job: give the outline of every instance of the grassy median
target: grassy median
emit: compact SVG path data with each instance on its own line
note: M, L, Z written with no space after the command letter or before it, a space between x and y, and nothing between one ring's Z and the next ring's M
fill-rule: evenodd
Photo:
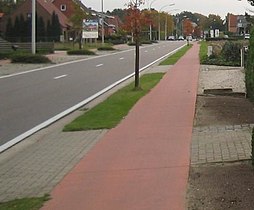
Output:
M188 44L190 45L187 45L182 48L178 51L172 55L170 56L159 64L162 65L173 65L188 51L192 46L192 44Z
M162 73L155 73L151 74L147 74L143 75L140 79L140 83L142 88L139 90L134 90L134 82L113 94L104 101L93 108L86 112L82 115L69 124L64 127L64 131L77 131L88 130L105 129L109 129L114 127L127 115L129 111L139 99L149 92L160 80L164 74Z
M49 195L44 195L46 196L35 198L28 198L18 199L2 203L0 203L0 210L36 210L40 209L47 200L49 200Z

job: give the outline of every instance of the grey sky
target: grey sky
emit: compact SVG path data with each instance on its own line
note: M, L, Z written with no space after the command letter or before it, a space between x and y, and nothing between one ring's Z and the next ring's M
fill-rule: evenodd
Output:
M160 10L163 6L162 10L167 12L174 9L178 9L178 11L172 11L170 12L174 14L183 11L187 11L196 12L200 13L204 15L213 14L219 14L223 20L227 13L240 14L244 14L248 9L252 9L254 12L254 7L252 7L248 4L246 0L238 1L240 0L146 0L145 5L141 8L148 8L151 3L153 8ZM104 4L104 11L110 10L111 11L116 8L126 8L126 4L130 1L128 0L103 0ZM87 7L91 7L97 11L101 11L101 4L102 0L81 0ZM165 6L172 3L175 3L175 5L170 7L163 7Z

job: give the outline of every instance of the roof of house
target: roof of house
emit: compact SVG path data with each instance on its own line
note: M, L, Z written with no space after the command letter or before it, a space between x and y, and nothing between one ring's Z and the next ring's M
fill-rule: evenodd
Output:
M53 14L53 12L58 15L59 21L61 26L64 27L70 26L71 24L68 19L54 4L49 1L41 0L37 0L37 4L38 2L49 14Z
M0 18L4 16L4 13L0 13Z
M90 12L91 10L84 5L80 0L74 0L72 1L76 3L86 12Z

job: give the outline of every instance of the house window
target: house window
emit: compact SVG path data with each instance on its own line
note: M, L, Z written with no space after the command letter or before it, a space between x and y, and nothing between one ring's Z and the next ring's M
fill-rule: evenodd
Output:
M61 4L60 7L61 12L62 11L66 11L67 7L66 8L66 4Z

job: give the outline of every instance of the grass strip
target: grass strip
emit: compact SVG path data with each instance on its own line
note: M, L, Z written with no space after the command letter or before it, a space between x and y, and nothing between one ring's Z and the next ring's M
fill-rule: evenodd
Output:
M139 99L149 92L160 80L163 77L164 73L154 73L150 74L146 74L140 78L140 83L143 89L135 90L134 87L134 83L131 84L119 90L113 94L104 101L82 115L77 118L72 122L64 127L63 131L77 131L86 130L105 129L109 129L114 127L127 115L129 111Z
M202 63L205 59L206 61L207 55L207 53L208 45L206 41L201 41L200 44L200 49L199 53L200 63Z
M188 51L192 46L192 44L190 44L183 47L183 48L179 50L175 53L160 63L159 65L173 65Z
M16 199L11 201L0 203L0 210L37 210L39 209L44 205L42 204L48 200L49 200L49 195L44 195L46 196L35 198L30 198Z

